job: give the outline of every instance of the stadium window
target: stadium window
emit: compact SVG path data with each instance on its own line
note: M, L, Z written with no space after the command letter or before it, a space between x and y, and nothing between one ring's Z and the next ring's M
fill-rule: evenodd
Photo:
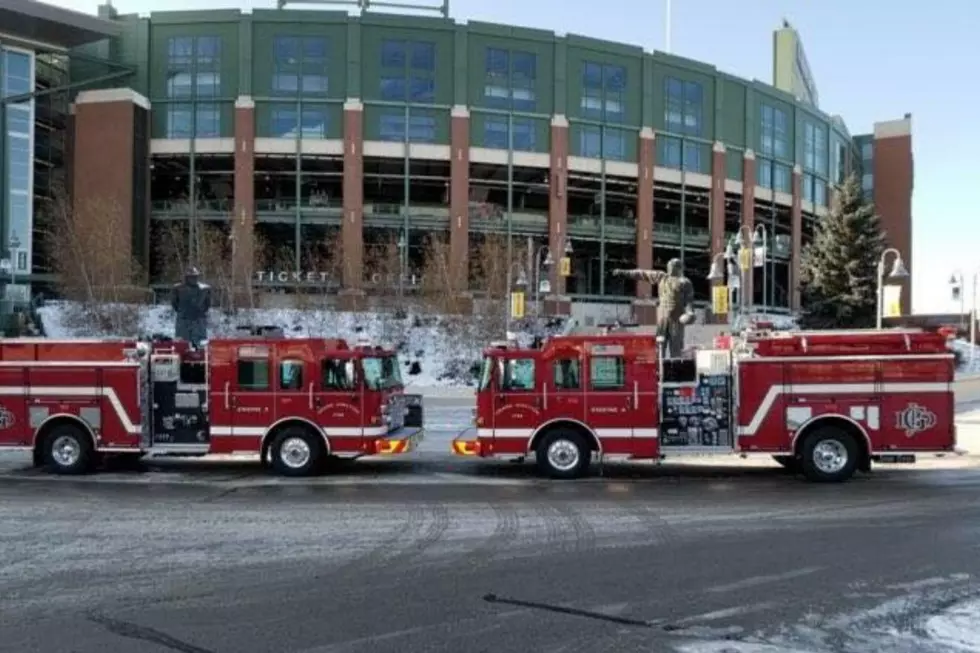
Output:
M404 142L406 138L405 116L403 111L389 111L381 114L380 118L379 133L380 140L387 141ZM427 115L413 115L409 117L407 136L408 142L415 142L430 143L435 142L435 136L436 126L434 117Z
M393 40L382 41L381 56L380 95L382 100L398 102L423 103L431 103L435 101L435 73L436 51L434 43L428 42Z
M669 133L690 136L700 136L702 128L702 104L703 90L700 83L669 77L665 77L664 82L665 108L664 119L665 128Z
M791 170L786 164L776 163L773 168L773 185L775 190L779 192L792 193Z
M608 122L623 122L625 118L626 69L622 66L585 61L582 68L582 94L580 100L580 113L583 118Z
M327 61L327 39L320 37L277 36L273 41L273 73L272 90L274 95L327 95L329 88Z
M537 59L535 54L518 51L510 51L499 48L487 47L485 58L484 101L490 107L520 111L534 111L536 107L536 71Z

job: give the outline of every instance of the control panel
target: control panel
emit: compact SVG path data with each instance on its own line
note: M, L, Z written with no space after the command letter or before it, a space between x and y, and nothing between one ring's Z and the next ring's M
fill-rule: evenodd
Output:
M662 396L660 437L662 447L717 447L730 448L733 444L733 435L731 431L731 378L728 351L699 351L692 379L686 382L665 382Z

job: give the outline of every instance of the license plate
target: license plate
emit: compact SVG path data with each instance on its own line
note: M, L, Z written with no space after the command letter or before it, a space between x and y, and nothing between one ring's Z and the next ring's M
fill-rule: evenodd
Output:
M912 454L885 454L877 457L877 462L888 464L904 464L915 463L916 459L916 456Z

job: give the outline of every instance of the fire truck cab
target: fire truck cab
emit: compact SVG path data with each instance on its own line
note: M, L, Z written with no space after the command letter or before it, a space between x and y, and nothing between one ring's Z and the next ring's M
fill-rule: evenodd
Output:
M32 450L35 464L65 475L90 470L103 453L138 458L148 453L193 456L239 453L257 454L282 475L299 476L314 473L327 458L406 453L423 438L421 396L405 394L396 353L365 345L351 347L341 339L247 337L211 340L198 350L183 341L73 340L12 339L0 342L0 447Z
M477 392L474 426L453 440L453 453L466 456L519 458L532 454L541 472L556 479L584 476L592 459L663 460L674 456L724 454L764 454L816 481L844 481L857 470L869 470L872 462L914 462L916 454L953 452L955 445L954 404L954 356L948 348L946 335L915 330L776 332L761 324L737 336L719 337L711 348L696 350L684 358L668 359L656 335L625 329L596 334L554 336L538 349L524 349L502 342L485 351Z

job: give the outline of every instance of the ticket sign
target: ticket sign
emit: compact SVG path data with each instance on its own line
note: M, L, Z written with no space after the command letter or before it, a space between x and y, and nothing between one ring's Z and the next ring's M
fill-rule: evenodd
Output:
M519 291L511 292L511 316L515 319L520 319L524 317L525 311L525 296L523 292Z
M713 313L718 315L727 314L729 310L729 288L725 285L721 285L712 287L712 309Z

